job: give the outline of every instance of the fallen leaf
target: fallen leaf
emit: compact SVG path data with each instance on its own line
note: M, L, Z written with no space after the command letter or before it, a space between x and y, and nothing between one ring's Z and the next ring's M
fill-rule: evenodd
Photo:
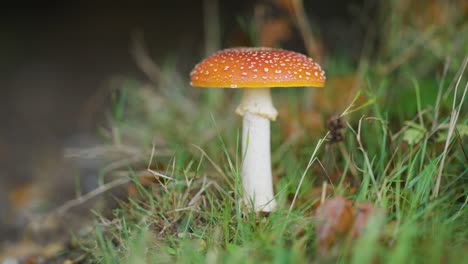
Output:
M355 205L356 211L354 212L356 212L353 229L353 239L357 239L365 230L370 218L374 216L383 212L381 209L375 208L373 204L365 202L361 202L363 203L358 203Z
M43 194L38 185L33 183L25 183L27 184L19 185L9 192L8 197L11 207L18 211L24 210L30 207L39 200L43 198Z
M321 113L314 111L304 111L297 113L293 113L289 110L290 106L286 104L280 104L279 109L280 116L279 120L281 128L285 138L288 138L294 135L305 135L314 137L318 137L324 133L325 127L323 119ZM307 131L307 134L303 133Z
M156 178L152 175L148 174L147 176L142 176L137 178L138 181L141 186L145 187L149 186L154 183L157 182ZM128 197L132 197L136 195L138 192L138 188L139 188L135 183L131 183L127 188L127 193Z
M5 259L11 258L12 259L24 260L25 263L36 263L38 258L49 258L58 254L65 249L65 245L61 242L54 242L42 245L29 240L24 240L17 243L5 246L5 253L0 254L0 260L4 258Z
M324 122L322 116L320 112L314 111L305 111L301 113L300 112L299 116L301 124L305 129L308 132L307 135L312 136L322 135L325 130Z
M319 253L322 255L328 251L337 241L341 237L345 236L352 228L354 219L354 209L350 200L340 196L335 197L326 201L319 207L316 213L317 222L316 233Z
M311 190L305 198L305 200L310 201L310 200L314 201L318 201L312 204L312 208L319 210L317 209L321 206L320 203L320 197L323 195L328 196L332 194L333 192L333 186L329 184L327 184L325 191L323 187L324 186L316 187L312 188ZM322 193L325 192L325 194Z

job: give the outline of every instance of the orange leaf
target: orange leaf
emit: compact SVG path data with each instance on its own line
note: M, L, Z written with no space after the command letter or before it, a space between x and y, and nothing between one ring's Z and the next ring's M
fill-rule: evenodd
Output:
M354 209L350 200L340 196L337 196L327 201L319 207L316 213L317 221L316 234L318 242L318 248L320 253L322 254L332 247L339 238L347 234L352 228L354 216Z
M354 222L353 231L353 239L355 239L359 237L365 230L370 218L377 214L383 212L379 209L375 208L373 204L369 203L362 202L356 204L356 214Z

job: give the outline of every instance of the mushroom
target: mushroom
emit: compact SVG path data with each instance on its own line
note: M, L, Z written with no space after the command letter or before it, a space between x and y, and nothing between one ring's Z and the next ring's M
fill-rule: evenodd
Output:
M222 50L210 56L195 66L191 73L191 86L202 87L245 89L240 105L236 108L236 113L243 116L242 145L242 152L244 159L242 165L241 174L244 191L244 202L249 206L253 205L255 211L270 212L275 208L276 204L273 190L270 149L270 122L276 119L278 113L273 105L270 93L270 88L277 87L293 87L306 86L323 87L325 83L325 74L321 67L310 58L302 54L286 50L269 48L250 48L242 47Z

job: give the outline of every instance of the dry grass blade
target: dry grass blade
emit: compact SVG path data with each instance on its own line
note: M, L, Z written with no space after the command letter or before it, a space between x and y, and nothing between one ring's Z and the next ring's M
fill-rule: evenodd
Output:
M199 150L207 159L210 163L220 175L224 178L226 182L229 186L231 190L233 190L235 189L233 185L226 174L224 172L214 161L202 148L196 145L192 144L192 146L193 146Z
M437 123L439 114L440 102L441 101L443 88L446 76L449 67L450 61L451 60L447 59L445 64L444 67L442 78L440 82L437 96L436 103L434 111L434 116L432 124L432 130L433 130L437 127Z
M149 172L154 176L156 177L160 177L169 180L174 180L173 178L160 173L155 171L151 169L152 160L154 156L155 150L155 144L153 143L152 149L148 165L147 170Z
M66 213L66 212L72 208L80 205L85 203L94 198L110 190L119 186L121 186L130 182L132 180L129 178L121 178L102 185L92 191L89 192L84 195L72 200L70 200L65 203L59 207L51 211L50 215L55 215L53 214L62 215Z
M458 87L462 78L463 74L460 74L455 86L454 97L452 107L449 124L450 124L447 137L445 144L441 162L439 167L438 174L431 198L433 199L438 197L440 189L442 175L443 169L444 171L445 163L446 159L451 140L455 130L459 115L463 105L468 88L468 82L466 83L457 111L457 99ZM461 72L462 73L464 72L468 63L468 56L465 57Z
M358 145L359 145L359 149L363 154L365 161L366 165L368 169L369 176L370 176L375 189L375 192L377 196L377 201L379 202L382 200L381 197L380 193L378 189L376 179L374 175L370 161L368 157L367 153L364 148L361 139L361 130L362 120L364 117L365 116L361 117L359 121L358 130L356 137Z
M323 62L323 48L320 41L316 38L312 32L312 29L309 23L309 20L305 11L304 8L303 0L291 0L292 6L294 10L294 17L296 21L298 27L303 39L308 55L314 58L319 62Z
M309 160L308 164L301 177L300 181L298 185L291 204L289 210L291 212L294 206L301 187L302 185L306 175L310 168L313 164L317 158L317 154L324 141L326 141L326 140L330 133L330 131L328 131L324 137L320 139L319 140Z
M425 32L418 38L412 44L402 51L399 55L394 57L391 61L384 65L380 67L379 71L383 76L388 75L397 69L402 65L406 63L415 57L420 51L421 46L424 46L434 35L436 33L435 28L433 28Z
M132 53L139 68L145 73L152 83L156 85L160 83L163 78L161 73L161 69L155 64L148 54L144 45L143 33L139 32L135 32L132 37Z

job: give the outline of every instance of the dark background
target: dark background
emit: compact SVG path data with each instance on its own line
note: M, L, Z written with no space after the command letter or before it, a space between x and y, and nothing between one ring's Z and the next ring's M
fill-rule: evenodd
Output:
M12 217L11 194L14 189L31 182L41 182L53 191L48 195L64 197L55 193L67 186L71 189L74 181L67 179L68 167L62 159L64 146L86 146L96 141L96 128L104 122L109 102L108 83L113 76L129 76L143 79L147 78L138 68L130 52L131 35L136 32L143 33L146 45L152 58L159 64L169 59L174 60L182 76L187 76L193 65L204 55L203 31L203 1L198 0L148 1L133 1L62 1L18 2L0 7L0 226L0 234L12 235L17 218ZM306 10L311 21L321 34L328 53L345 53L357 58L367 26L362 24L357 18L369 7L366 0L330 0L326 1L304 1ZM220 1L220 27L222 31L223 48L235 44L232 40L240 30L237 22L240 17L248 19L252 14L253 1ZM299 51L305 51L299 40L289 45ZM96 106L90 108L90 102ZM74 197L72 191L68 196Z

